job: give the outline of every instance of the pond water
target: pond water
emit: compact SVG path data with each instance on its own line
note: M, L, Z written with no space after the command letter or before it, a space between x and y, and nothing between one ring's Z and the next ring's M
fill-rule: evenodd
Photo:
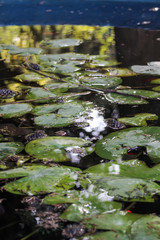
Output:
M159 128L160 122L160 77L160 31L108 27L88 26L56 25L58 26L13 26L0 28L0 79L1 83L0 94L1 100L0 117L0 165L1 169L0 176L1 189L0 196L0 233L1 239L88 239L152 239L159 239L160 213L159 197L160 191L159 182L160 160L159 156L160 146Z

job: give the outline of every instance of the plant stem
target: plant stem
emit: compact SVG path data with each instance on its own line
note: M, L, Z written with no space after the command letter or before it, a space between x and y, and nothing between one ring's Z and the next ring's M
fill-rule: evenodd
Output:
M29 234L23 238L19 239L21 240L25 240L29 238L37 233L38 233L39 229L36 229L36 230Z

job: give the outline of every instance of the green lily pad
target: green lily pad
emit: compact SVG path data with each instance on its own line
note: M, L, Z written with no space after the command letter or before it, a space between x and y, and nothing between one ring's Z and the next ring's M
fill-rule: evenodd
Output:
M120 64L119 62L115 61L110 61L102 60L94 59L96 60L92 60L90 64L91 67L103 67L114 66Z
M53 72L61 74L68 74L74 72L76 72L80 70L81 69L73 64L75 63L70 62L69 63L63 64L59 65L61 64L58 65L58 64L54 67L56 67L54 71L53 69Z
M79 198L78 201L74 203L65 210L60 217L61 219L71 221L78 222L92 216L102 214L100 213L114 212L118 209L121 209L121 203L111 201L107 201L107 197L106 199L102 192L98 194L96 193L94 194L87 191L83 191L79 194Z
M41 61L43 62L47 62L48 65L48 62L56 61L60 62L58 61L65 60L69 61L76 60L85 60L89 59L89 55L87 54L81 54L72 52L68 52L70 53L56 54L40 55L39 54L38 58L41 63Z
M136 75L135 72L130 70L126 68L103 68L104 71L106 71L105 75L110 76L125 77L134 76Z
M114 132L108 135L101 140L99 140L96 144L96 152L100 157L111 160L118 160L123 159L123 157L131 147L132 148L139 146L143 146L146 147L147 154L154 163L159 163L160 161L160 153L159 155L160 147L160 128L158 127L139 127L135 128L125 129L120 131Z
M156 240L160 239L160 217L153 215L147 215L143 217L134 222L131 228L131 236L133 240L143 239L148 240Z
M8 157L9 156L15 155L16 154L22 151L24 148L23 144L19 142L0 142L0 160L2 160Z
M112 103L125 104L133 105L138 104L147 104L148 102L146 100L138 98L131 96L119 95L121 94L115 93L106 93L105 96L106 100Z
M152 91L147 90L131 89L124 89L122 90L117 90L117 92L129 94L136 95L140 95L138 96L144 97L149 99L156 98L160 98L160 93Z
M118 85L122 83L122 79L118 77L104 77L106 78L102 77L103 78L97 77L91 77L93 78L89 77L91 78L87 77L83 77L85 78L82 78L83 84L84 82L86 86L88 86L102 89L110 87L113 87Z
M41 53L42 51L42 49L38 48L14 48L16 49L11 49L10 48L9 53L13 55L17 55L28 56L32 54L37 54L37 55Z
M9 192L16 194L29 194L27 195L42 194L52 192L59 190L69 189L75 186L76 181L78 177L78 173L80 172L80 169L75 168L71 167L67 167L63 166L59 167L58 166L50 167L38 165L39 166L34 165L30 166L26 166L22 168L19 168L0 172L0 178L7 179L7 178L24 177L9 183L4 186L4 189L8 191Z
M68 83L49 83L51 84L47 84L45 87L50 91L54 93L55 93L59 92L57 93L67 92L69 88L70 89L73 88L77 88L77 85L76 84Z
M45 160L51 160L57 162L69 161L70 160L70 156L69 151L71 151L66 148L71 147L75 153L76 149L77 149L78 153L86 154L90 154L94 149L91 147L86 147L86 145L92 143L90 142L79 138L73 137L62 137L56 136L58 137L46 137L44 138L31 141L26 145L25 150L28 154L37 158Z
M29 100L34 99L38 99L47 98L42 100L37 100L37 102L43 102L41 103L45 102L44 103L49 101L50 99L48 98L55 98L56 96L55 94L46 89L38 87L34 87L30 89L27 94L25 98L25 99Z
M101 191L104 195L105 194L113 200L122 201L127 201L148 202L154 202L154 200L153 196L156 194L160 193L160 189L159 185L155 183L148 180L144 180L140 178L119 177L117 176L104 176L90 173L88 176L88 183L86 182L86 178L83 182L83 178L80 183L86 187L90 185L92 182L93 186L92 188L93 192L97 192Z
M160 75L160 70L159 66L147 65L149 66L145 65L133 65L131 68L131 70L135 72L135 73L142 74L158 75Z
M120 232L119 230L119 232L115 231L117 232L111 231L107 231L103 232L97 233L93 235L88 234L90 235L86 235L79 239L82 240L108 240L106 239L111 240L130 240L129 236L125 234Z
M136 126L147 126L147 120L157 120L158 118L159 117L155 114L145 113L139 113L141 114L136 114L134 117L118 118L118 121L125 124L125 125Z
M36 106L32 112L36 115L41 115L54 112L54 111L58 110L57 113L57 114L61 116L66 117L76 116L84 111L85 109L81 104L74 102L76 103L69 103L65 102L67 103L53 104L47 104L39 106Z
M142 217L144 215L137 214L133 214L127 213L123 211L118 211L114 213L110 213L102 214L98 216L91 216L93 217L84 221L84 224L91 224L96 225L96 229L106 230L119 231L124 233L130 230L131 227L134 222Z
M133 160L125 161L124 161L121 163L114 163L110 162L106 163L102 163L91 167L85 170L84 172L93 173L98 175L107 176L114 176L123 177L138 178L145 179L155 181L160 181L160 164L155 165L154 167L150 168L143 162L136 159Z
M151 89L158 92L160 92L160 86L157 86L153 88Z
M62 39L48 40L44 40L40 43L42 46L46 46L52 48L60 48L73 46L77 46L81 44L82 42L82 40L77 39L73 39L67 38L66 39Z
M14 103L16 104L10 104L0 105L0 113L1 117L6 118L20 117L21 116L27 113L31 112L32 108L33 107L29 104L25 103L16 103L18 104Z
M29 82L36 82L40 85L44 85L45 82L45 84L51 82L51 80L52 79L43 77L36 73L25 73L23 74L18 75L14 78L16 79Z
M36 125L46 127L44 128L57 127L62 127L67 126L73 124L75 120L74 119L73 117L64 117L60 115L56 114L49 113L49 114L42 115L34 118L34 121Z

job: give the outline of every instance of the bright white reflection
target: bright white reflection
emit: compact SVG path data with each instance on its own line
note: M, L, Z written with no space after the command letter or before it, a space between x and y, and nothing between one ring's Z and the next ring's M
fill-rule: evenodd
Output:
M109 172L113 174L118 175L120 172L120 166L116 164L111 164L113 165L109 167Z
M104 131L106 126L107 126L107 123L106 123L104 118L102 114L96 109L92 109L90 113L88 113L87 117L83 116L78 119L77 122L77 123L80 122L86 122L88 124L87 127L82 128L87 132L93 133L91 134L94 136L99 136L100 132Z

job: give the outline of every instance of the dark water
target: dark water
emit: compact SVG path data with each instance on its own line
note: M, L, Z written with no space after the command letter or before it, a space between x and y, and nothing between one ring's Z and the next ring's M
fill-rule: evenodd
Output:
M10 26L10 32L11 36L9 38L9 30L6 28L0 29L2 43L18 43L22 47L38 47L39 42L44 39L56 39L66 37L68 37L84 36L84 43L80 46L74 48L74 51L80 53L88 53L92 55L108 54L110 60L115 59L121 63L120 67L129 67L136 64L145 65L151 61L160 61L160 31L135 29L111 28L101 33L99 38L96 37L102 28L97 27L90 29L79 28L77 32L74 27L70 27L68 31L63 28L57 28L53 26L48 27L40 26L37 28L33 26L33 27L14 29ZM34 231L34 221L27 213L23 213L24 205L21 201L22 197L1 191L0 196L0 200L5 199L0 205L0 225L1 227L12 224L2 230L0 228L0 240L16 240L21 239L25 236ZM65 128L66 131L69 131L70 136L84 136L91 138L95 137L96 138L107 134L113 130L106 128L106 126L102 127L104 118L111 117L115 118L120 117L132 116L135 114L145 112L157 114L160 118L160 101L150 101L150 103L146 105L138 105L134 106L128 105L121 105L109 104L102 98L94 94L92 95L92 101L104 109L103 116L97 116L97 112L94 112L95 119L95 123L90 125L90 129L85 129L81 131ZM151 89L152 86L150 81L156 78L155 76L140 75L142 76L122 77L123 85L146 89ZM0 70L1 88L6 87L13 80L12 77L20 73L20 69L13 70L2 61L0 61ZM153 203L137 203L133 211L139 213L156 213L160 214L158 200ZM97 155L93 154L77 162L73 161L72 165L85 169L102 161ZM61 239L59 232L51 232L47 233L42 231L41 232L29 238L30 239ZM68 48L64 50L53 50L48 50L48 53L54 53L67 52ZM157 120L150 124L158 126L160 125L160 120ZM17 209L21 209L22 213L21 217L19 211L17 215ZM8 61L10 66L14 61L13 59ZM106 41L108 37L112 38L111 42ZM52 135L52 131L48 130L48 134ZM129 205L129 203L125 203L124 208ZM2 181L1 186L5 183ZM102 129L98 129L101 125ZM3 37L6 40L3 42ZM0 122L3 123L2 119Z

